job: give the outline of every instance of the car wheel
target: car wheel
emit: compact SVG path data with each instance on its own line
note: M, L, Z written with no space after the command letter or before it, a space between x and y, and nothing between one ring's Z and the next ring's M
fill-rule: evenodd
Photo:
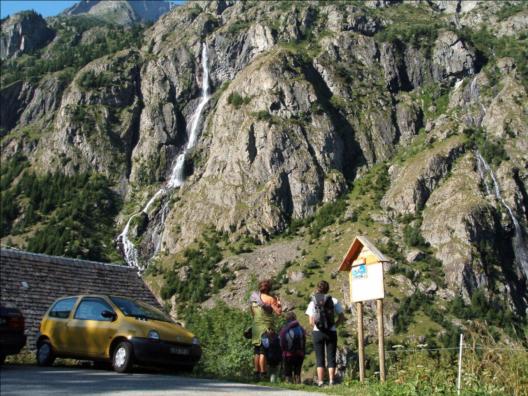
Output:
M132 345L128 342L124 341L119 343L113 352L112 359L112 365L115 371L122 373L131 371L133 364L133 350Z
M50 342L44 339L38 346L36 355L37 361L38 366L50 366L54 363L55 358L52 347Z

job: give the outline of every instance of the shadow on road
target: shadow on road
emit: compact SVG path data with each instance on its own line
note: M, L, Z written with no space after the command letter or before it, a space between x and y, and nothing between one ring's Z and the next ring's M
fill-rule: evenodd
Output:
M286 392L276 388L215 380L201 379L148 369L139 369L135 372L130 374L119 374L112 371L82 367L57 367L45 368L22 365L6 365L1 368L1 380L2 396L13 395L49 395L66 394L70 395L97 394L125 394L158 395L169 394L173 395L212 394L283 394Z

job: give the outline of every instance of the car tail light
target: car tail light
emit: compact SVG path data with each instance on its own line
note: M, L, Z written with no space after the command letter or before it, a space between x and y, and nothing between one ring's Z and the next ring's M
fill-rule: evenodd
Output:
M24 323L25 325L24 318L21 316L13 316L7 318L7 324L8 328L15 330L24 330Z

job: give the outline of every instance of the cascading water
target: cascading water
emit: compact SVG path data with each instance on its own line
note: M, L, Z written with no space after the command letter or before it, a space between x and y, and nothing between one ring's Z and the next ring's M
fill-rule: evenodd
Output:
M202 79L202 96L199 104L195 112L191 118L191 127L188 142L183 152L178 157L170 178L168 184L168 188L178 187L182 185L184 181L184 169L185 159L188 151L194 147L197 141L199 122L204 108L210 98L209 93L209 72L207 64L208 59L206 46L204 44L202 51L202 68L203 72Z
M488 183L488 179L486 178L486 174L490 176L493 184L493 191L496 198L507 210L513 222L515 232L513 240L513 247L515 256L526 278L528 279L528 244L524 239L522 228L512 209L503 198L501 192L500 187L492 169L479 152L477 150L476 155L478 162L478 171L485 184L487 194L491 193L491 189Z
M159 197L164 198L174 188L182 186L184 182L184 166L187 153L196 145L198 138L199 126L202 113L206 105L210 98L209 91L209 75L207 46L203 44L201 53L202 59L202 93L200 101L190 120L191 127L188 130L189 139L182 153L178 155L174 164L169 180L166 185L157 191L149 200L140 212L133 214L129 219L117 240L121 242L123 252L125 260L129 266L133 266L141 269L136 248L134 244L128 237L130 226L133 219L143 213L147 214L150 207ZM159 224L163 227L168 207L167 202L162 208L161 223ZM159 251L160 244L162 238L159 238L154 251Z

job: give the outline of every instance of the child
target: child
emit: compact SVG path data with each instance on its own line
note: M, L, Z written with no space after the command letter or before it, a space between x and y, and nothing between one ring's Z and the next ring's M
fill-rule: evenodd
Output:
M301 370L305 355L306 335L305 331L298 321L294 312L290 311L286 315L287 322L280 331L280 342L283 353L284 371L285 378L287 382L292 382L297 384L301 384Z
M275 383L279 372L280 365L282 361L282 354L281 345L280 341L279 336L276 332L271 329L264 335L263 343L267 344L266 349L266 357L269 368L270 374L270 382Z

